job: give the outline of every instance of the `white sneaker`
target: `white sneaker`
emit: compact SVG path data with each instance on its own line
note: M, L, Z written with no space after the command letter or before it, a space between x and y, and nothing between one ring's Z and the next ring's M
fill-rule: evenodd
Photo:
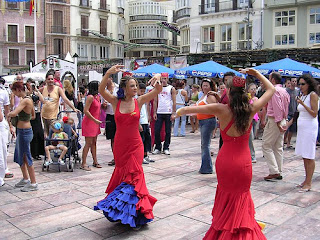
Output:
M160 150L156 149L151 153L155 155L157 154L160 154L162 152Z
M58 162L60 165L65 165L65 162L63 160L59 159Z
M26 180L22 178L19 182L15 184L16 189L17 188L20 188L25 186L29 183L31 182L28 180Z
M154 162L156 161L152 159L148 156L146 156L145 159L149 162Z
M32 185L30 181L29 183L22 188L21 189L22 192L24 192L37 191L38 189L38 185L37 183L33 184Z
M149 162L145 157L143 160L143 164L149 164Z
M170 155L170 151L167 149L165 150L164 151L165 156L166 155Z
M52 160L48 160L44 162L46 163L43 165L48 166L54 162Z

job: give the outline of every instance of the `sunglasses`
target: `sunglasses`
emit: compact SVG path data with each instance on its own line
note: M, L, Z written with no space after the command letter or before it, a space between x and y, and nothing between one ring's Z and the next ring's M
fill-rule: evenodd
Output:
M298 86L302 86L306 85L306 83L299 83Z

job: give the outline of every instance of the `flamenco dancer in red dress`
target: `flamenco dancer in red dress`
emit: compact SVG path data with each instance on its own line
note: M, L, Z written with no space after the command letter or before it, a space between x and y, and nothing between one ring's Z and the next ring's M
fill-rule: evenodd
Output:
M272 96L275 90L271 83L262 75L257 71L253 69L243 69L241 73L253 75L258 78L266 87L266 91L261 98L250 105L248 97L245 92L245 79L236 77L229 81L227 85L230 102L229 105L217 103L210 104L203 106L196 106L180 108L177 112L177 116L194 113L213 114L219 118L220 122L220 127L223 140L223 145L217 156L216 163L216 170L218 182L214 205L212 212L213 217L211 226L205 236L205 240L221 239L226 240L233 240L237 239L246 240L259 240L266 239L254 217L255 212L253 202L251 197L250 188L252 177L252 167L250 151L248 143L251 129L251 124L253 117L269 100Z
M138 84L137 80L129 76L122 78L119 86L118 97L110 94L105 89L109 80L110 75L115 74L122 70L123 65L115 65L108 70L103 78L99 88L99 91L103 98L112 104L115 114L115 120L117 127L114 143L114 148L115 168L106 191L107 197L97 203L94 210L102 210L107 219L113 222L119 221L123 224L128 224L134 228L139 228L143 225L153 220L153 206L157 200L149 194L146 185L142 165L144 154L144 149L139 130L140 109L142 105L148 102L157 96L162 90L162 85L160 85L160 74L155 75L151 80L151 84L154 85L154 89L150 92L135 99L138 88Z

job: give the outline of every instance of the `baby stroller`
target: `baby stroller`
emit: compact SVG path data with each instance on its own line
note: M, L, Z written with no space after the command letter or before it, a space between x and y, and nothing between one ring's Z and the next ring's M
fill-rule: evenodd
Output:
M67 152L62 160L64 161L67 171L73 172L74 166L74 164L78 161L80 162L81 160L77 151L81 148L78 137L79 135L79 130L77 133L77 137L73 135L72 128L76 133L76 129L68 124L63 124L63 132L67 133L68 139L60 139L58 140L59 142L63 142L66 147L68 148ZM49 166L52 165L57 165L60 173L61 169L60 168L62 164L58 162L58 159L62 151L63 150L57 149L55 149L50 151L52 161L49 165L45 162L47 162L47 158L45 155L44 161L42 165L42 169L44 172L45 168L48 172L49 170ZM45 138L46 145L53 145L51 144L58 141L56 140L58 139L53 139L52 136L53 132L50 128L49 136L46 140ZM61 114L65 112L75 112L73 111L62 111L58 113L57 120L61 119Z

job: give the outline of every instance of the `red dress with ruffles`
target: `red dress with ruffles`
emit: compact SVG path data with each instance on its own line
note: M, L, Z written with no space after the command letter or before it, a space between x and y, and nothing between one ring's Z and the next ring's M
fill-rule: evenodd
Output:
M251 130L251 126L246 133L238 137L232 137L227 135L227 132L235 121L233 119L225 129L221 131L223 141L223 145L218 154L215 164L218 182L214 205L212 212L213 217L211 226L204 238L206 240L220 239L227 240L266 240L266 238L263 234L260 227L254 217L255 212L250 190L252 175L252 165L250 151L248 143Z
M135 98L135 108L133 112L124 114L120 112L119 107L120 109L121 100L118 101L115 114L115 120L117 127L114 142L114 148L115 168L106 191L107 195L106 199L99 202L95 209L98 210L103 210L106 217L111 221L115 221L119 220L124 224L128 224L132 227L134 227L145 224L154 218L152 210L157 199L149 195L148 189L147 189L142 165L144 154L144 148L140 134L139 129L140 110L139 109L137 100Z

